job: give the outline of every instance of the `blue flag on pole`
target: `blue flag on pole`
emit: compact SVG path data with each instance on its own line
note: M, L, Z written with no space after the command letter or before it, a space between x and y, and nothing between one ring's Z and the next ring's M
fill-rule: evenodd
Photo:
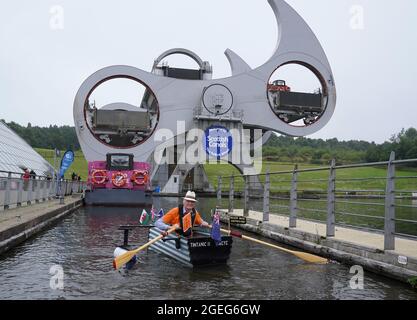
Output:
M69 150L65 152L61 161L61 164L59 172L59 178L63 177L68 168L69 168L74 160L74 152L70 150Z
M211 237L214 241L216 245L216 246L221 242L220 225L220 215L218 210L216 208L213 218L211 233Z
M163 217L164 213L163 209L161 208L157 215L157 219L159 219Z

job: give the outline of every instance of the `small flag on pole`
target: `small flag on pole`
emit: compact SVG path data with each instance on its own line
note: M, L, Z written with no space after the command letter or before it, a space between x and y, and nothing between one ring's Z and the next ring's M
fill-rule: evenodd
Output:
M162 208L161 208L157 215L157 219L159 219L163 217L164 216L164 212Z
M140 217L139 221L141 225L147 224L148 220L148 214L144 208L143 210Z
M216 246L221 242L220 225L220 217L219 212L216 208L213 218L211 234L211 237L214 241L216 245Z
M152 222L155 221L156 215L154 206L152 204L151 213L151 220Z

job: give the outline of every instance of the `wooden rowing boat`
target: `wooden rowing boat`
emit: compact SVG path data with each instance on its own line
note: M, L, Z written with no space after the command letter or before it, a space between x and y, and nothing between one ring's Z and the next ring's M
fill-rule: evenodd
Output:
M150 250L162 253L169 257L174 259L190 267L204 266L211 265L226 264L231 252L233 240L231 236L221 236L221 242L216 246L214 240L210 238L210 233L198 228L194 229L193 236L188 238L174 234L169 235L161 240L157 241L149 247ZM161 234L161 230L155 227L149 229L149 240L152 240Z

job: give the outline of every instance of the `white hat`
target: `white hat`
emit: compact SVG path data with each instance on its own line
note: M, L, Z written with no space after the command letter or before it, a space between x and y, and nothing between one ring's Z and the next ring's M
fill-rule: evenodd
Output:
M191 191L187 191L186 196L185 194L184 200L186 200L194 202L198 201L196 199L196 197L195 192Z

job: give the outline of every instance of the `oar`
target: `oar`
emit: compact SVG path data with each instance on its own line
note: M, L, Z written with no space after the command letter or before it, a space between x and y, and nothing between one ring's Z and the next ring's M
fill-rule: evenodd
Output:
M125 264L131 260L134 256L136 254L164 237L164 235L161 235L151 240L147 243L136 249L127 252L113 259L113 265L114 269L118 269ZM167 234L169 234L176 230L177 226L174 226L167 230Z
M222 229L220 229L221 231L229 234L230 235L255 242L261 244L269 246L277 249L294 255L308 262L313 263L325 264L328 263L328 260L319 256L308 253L297 251L291 250L271 244L260 240L243 235L239 233L228 230Z

